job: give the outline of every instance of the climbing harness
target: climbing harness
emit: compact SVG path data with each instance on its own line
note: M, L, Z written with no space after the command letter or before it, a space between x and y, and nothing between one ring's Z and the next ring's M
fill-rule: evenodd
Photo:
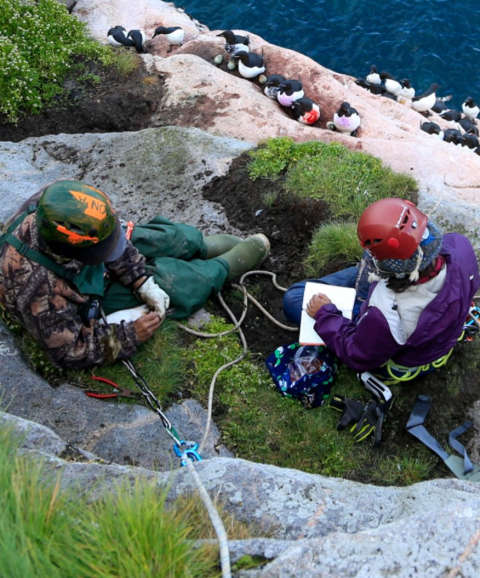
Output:
M426 419L432 403L432 398L424 395L419 395L406 426L406 431L420 441L441 458L445 464L456 477L463 480L480 482L480 466L473 465L469 458L465 447L459 442L457 438L468 430L473 426L473 422L468 421L458 427L449 434L449 446L458 453L461 457L454 454L449 454L444 448L426 429L423 425Z

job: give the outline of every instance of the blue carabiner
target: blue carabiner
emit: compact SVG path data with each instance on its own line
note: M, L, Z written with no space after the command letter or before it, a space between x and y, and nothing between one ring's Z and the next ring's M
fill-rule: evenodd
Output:
M180 447L178 444L174 444L174 450L177 457L181 458L181 465L183 468L186 464L186 460L182 457L185 456L193 461L203 461L200 455L197 451L198 447L198 443L187 442L183 440L180 441ZM190 446L182 450L181 446Z

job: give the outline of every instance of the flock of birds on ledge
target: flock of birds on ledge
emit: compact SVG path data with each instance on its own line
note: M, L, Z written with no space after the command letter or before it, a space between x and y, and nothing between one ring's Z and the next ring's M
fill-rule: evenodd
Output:
M430 109L438 114L452 126L444 131L436 122L424 122L419 126L422 130L447 142L473 149L475 153L480 155L479 131L476 122L480 109L470 96L462 103L462 112L448 108L446 104L453 96L437 98L436 93L439 84L432 84L428 90L417 96L408 79L397 80L387 72L378 73L376 66L372 65L369 74L363 79L356 79L356 84L368 90L373 94L392 99L412 108L424 116L430 116ZM234 70L238 65L238 72L243 78L254 79L258 77L260 84L264 84L264 92L266 96L278 102L282 108L291 112L296 120L305 125L312 125L320 121L320 107L311 99L305 96L301 80L287 79L281 75L275 74L265 77L266 68L263 55L249 51L250 37L238 35L229 29L217 35L225 39L224 49L231 58L227 65L228 70ZM360 114L347 102L343 102L334 114L333 121L325 123L327 128L355 137L361 122ZM114 46L134 47L138 53L145 53L144 43L148 39L142 30L131 30L127 33L123 26L116 26L108 31L107 38L110 44ZM170 53L174 45L182 45L185 33L181 26L167 27L160 26L155 29L153 39L161 34L167 41ZM218 65L223 62L223 55L218 55L214 62Z

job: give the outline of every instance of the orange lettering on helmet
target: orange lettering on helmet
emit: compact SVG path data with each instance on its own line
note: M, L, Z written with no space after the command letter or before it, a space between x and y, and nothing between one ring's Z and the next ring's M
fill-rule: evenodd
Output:
M79 201L85 205L84 214L91 217L101 221L106 217L107 213L107 208L106 203L89 195L87 195L78 191L71 190L69 191L75 199Z
M67 242L73 245L86 241L90 241L94 244L98 243L99 241L98 237L91 237L87 235L81 235L75 232L68 230L65 226L57 225L56 229L61 233L67 236L68 240Z

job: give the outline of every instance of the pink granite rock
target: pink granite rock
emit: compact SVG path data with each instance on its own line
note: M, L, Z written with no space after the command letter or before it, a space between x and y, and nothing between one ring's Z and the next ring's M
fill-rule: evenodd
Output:
M449 221L452 203L459 203L457 223L465 219L464 228L470 232L476 231L480 222L480 211L477 197L480 193L480 157L471 150L444 142L420 130L420 124L427 119L410 107L380 96L376 96L356 85L352 77L330 71L302 54L267 43L257 35L249 34L251 41L250 49L264 56L268 74L281 74L286 77L301 79L306 95L321 106L321 119L318 126L310 127L298 123L280 105L263 94L263 87L256 81L244 80L237 73L227 70L226 63L230 59L223 48L224 40L215 36L220 31L211 31L193 38L167 55L151 43L149 49L155 56L156 69L165 79L165 96L162 103L161 122L201 128L215 134L226 135L255 143L270 137L288 136L299 142L318 140L325 142L338 141L353 150L361 150L382 159L385 165L396 171L410 174L419 181L421 205L425 210L439 213L442 220ZM326 124L344 100L357 109L362 119L357 139L326 129ZM431 118L443 128L448 128L449 124L434 113ZM214 66L214 57L221 53L225 58L222 66Z

